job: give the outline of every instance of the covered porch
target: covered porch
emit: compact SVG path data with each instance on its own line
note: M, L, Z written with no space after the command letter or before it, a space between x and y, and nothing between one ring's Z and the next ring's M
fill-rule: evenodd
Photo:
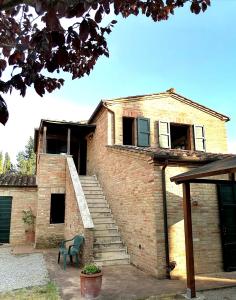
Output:
M185 238L187 282L187 297L191 299L196 297L196 290L197 276L195 276L194 263L193 241L192 226L191 201L191 183L212 184L217 185L219 204L221 231L224 271L231 271L236 270L236 184L235 180L236 164L236 157L231 157L208 164L176 176L172 177L171 180L177 184L183 184L183 198L184 220ZM223 180L212 178L212 176L222 175L223 174L228 174L228 180ZM222 273L227 279L228 274L233 274L231 273Z

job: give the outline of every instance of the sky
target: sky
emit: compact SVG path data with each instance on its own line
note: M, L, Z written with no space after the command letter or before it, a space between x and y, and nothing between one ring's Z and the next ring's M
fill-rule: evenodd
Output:
M25 98L20 97L18 92L5 96L9 110L9 120L5 127L0 124L0 151L8 151L13 162L18 152L23 149L28 140L30 135L33 136L34 128L39 126L41 118L76 121L88 119L100 100L125 96L138 95L161 92L173 87L177 93L230 117L231 121L227 123L228 134L229 152L236 152L236 94L234 90L236 86L236 22L235 18L236 0L212 0L212 6L203 14L195 15L190 12L188 7L178 9L169 20L156 23L141 15L137 17L132 16L126 19L118 18L118 22L115 26L112 33L107 38L110 54L109 58L100 58L94 69L89 76L72 81L70 75L60 74L66 80L62 88L42 98L38 96L33 89L29 89Z

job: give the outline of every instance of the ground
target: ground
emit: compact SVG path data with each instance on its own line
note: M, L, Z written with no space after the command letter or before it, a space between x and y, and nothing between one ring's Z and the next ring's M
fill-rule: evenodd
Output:
M57 265L57 249L47 250L40 253L31 253L36 250L24 248L15 248L11 254L11 248L0 248L0 261L1 265L0 274L1 279L10 278L11 283L17 282L16 286L5 285L4 289L9 291L6 293L0 293L0 299L8 300L12 299L29 300L82 300L80 293L80 270L73 265L68 264L65 272L61 264ZM184 295L185 291L185 280L159 280L130 265L123 265L119 266L103 267L103 283L102 292L99 300L181 300L185 299ZM197 279L197 290L203 290L198 292L199 300L236 300L236 287L231 287L236 285L236 271L230 273L214 274L210 276L199 276ZM10 290L17 288L24 287L23 289L11 291ZM34 278L37 278L38 283L33 282ZM22 278L16 278L20 273ZM39 287L31 287L36 285L42 285ZM211 290L205 291L210 288Z

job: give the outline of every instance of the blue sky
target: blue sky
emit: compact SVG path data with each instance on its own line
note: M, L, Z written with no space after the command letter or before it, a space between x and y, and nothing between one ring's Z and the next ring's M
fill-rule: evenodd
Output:
M110 58L100 58L91 75L78 80L71 81L69 75L63 76L66 80L64 87L43 99L38 101L43 105L34 102L38 98L32 90L27 98L17 100L22 106L27 105L27 115L35 116L37 107L37 116L45 117L39 113L41 108L46 105L50 98L56 99L56 106L60 107L64 106L65 119L73 119L70 114L75 113L73 108L78 107L78 119L87 119L90 113L96 106L100 99L107 99L116 97L161 92L174 86L176 92L228 116L232 119L228 124L228 137L231 143L236 143L235 129L236 125L236 94L234 90L236 86L236 23L235 18L236 0L212 0L212 6L203 14L197 15L191 14L188 7L178 9L175 14L167 21L154 23L151 19L141 16L124 19L118 17L118 22L108 38L108 44L110 52ZM17 120L14 110L10 110L11 128L20 128L18 122L22 122L22 118ZM24 136L14 149L15 152L26 143L26 131ZM48 105L47 112L47 117L56 118L49 112L57 109L52 105ZM0 149L10 151L11 146L3 145L0 141ZM34 125L28 119L27 128L33 129ZM3 126L0 130L0 138L3 133ZM18 129L21 136L22 130Z

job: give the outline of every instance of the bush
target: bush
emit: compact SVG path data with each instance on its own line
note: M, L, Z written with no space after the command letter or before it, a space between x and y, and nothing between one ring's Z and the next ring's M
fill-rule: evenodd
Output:
M87 275L99 273L101 272L101 268L94 264L87 264L82 270L81 272L84 274L89 274Z

